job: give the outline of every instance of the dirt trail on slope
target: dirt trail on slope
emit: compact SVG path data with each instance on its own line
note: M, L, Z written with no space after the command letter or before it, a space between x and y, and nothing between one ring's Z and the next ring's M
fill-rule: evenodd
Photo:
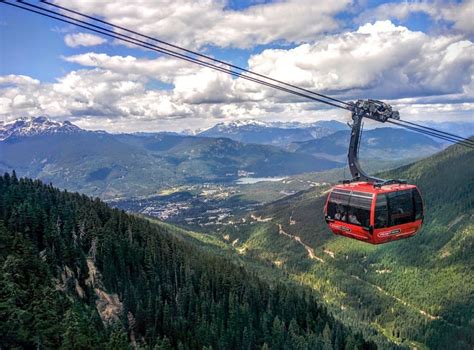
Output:
M290 234L283 230L282 225L278 223L279 230L279 234L284 235L294 240L299 244L303 246L307 252L310 259L319 261L323 263L326 262L321 258L315 255L314 252L313 248L312 248L303 242L299 236Z

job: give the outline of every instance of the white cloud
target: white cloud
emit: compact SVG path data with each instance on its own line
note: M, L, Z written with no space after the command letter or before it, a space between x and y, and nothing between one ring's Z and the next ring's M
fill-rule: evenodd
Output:
M457 36L442 36L432 37L420 32L413 32L402 26L395 26L389 21L380 21L373 24L367 24L360 27L357 31L328 36L312 45L304 44L289 50L266 50L252 57L249 62L252 70L292 83L322 92L337 93L353 98L364 98L368 97L392 99L410 96L441 95L459 93L472 82L474 73L474 43Z
M68 46L73 48L83 46L87 46L85 47L99 45L104 43L108 41L107 40L99 36L87 33L77 33L73 34L69 34L65 35L64 40L65 44Z
M96 68L97 69L73 71L60 78L54 83L46 83L36 84L32 79L28 85L21 79L17 79L22 85L10 84L0 88L0 117L7 121L23 116L47 115L54 118L62 119L68 118L82 127L114 131L173 130L209 127L218 121L241 118L258 118L276 120L312 120L316 117L328 118L338 112L331 111L316 111L289 104L276 104L272 100L253 101L244 99L244 93L237 89L235 80L229 79L220 80L215 72L204 69L196 73L202 84L197 84L195 78L176 76L176 89L169 91L147 89L147 79L133 74L128 75ZM234 91L237 97L233 96Z
M173 81L174 77L181 75L189 75L199 70L199 66L189 63L185 61L166 57L162 57L155 59L148 59L138 58L131 56L110 56L106 54L89 52L88 53L64 57L65 61L76 63L88 67L95 67L112 71L123 74L135 74L140 75L149 79L154 79L169 83Z
M69 72L52 83L42 83L29 77L11 75L0 78L0 116L7 119L21 116L46 114L58 118L70 118L83 127L118 131L157 130L173 130L208 127L218 121L242 118L257 118L269 120L292 120L307 121L336 118L341 121L349 118L348 112L323 109L320 104L311 102L302 103L300 99L261 86L257 84L164 56L156 59L115 56L97 53L86 53L63 58L88 68ZM474 112L474 44L458 35L445 35L431 36L394 25L389 21L381 21L373 24L367 24L354 31L325 37L313 44L303 44L290 49L266 50L251 57L249 65L252 70L311 89L344 99L379 98L387 100L402 112L403 118L409 120L466 118ZM172 88L152 88L154 80L167 82Z
M225 47L249 48L259 44L267 44L275 41L298 42L313 40L316 35L334 30L339 27L336 15L347 8L352 0L335 0L322 2L310 0L287 0L255 5L239 11L226 8L226 1L218 0L195 1L191 0L171 1L163 0L149 1L145 0L132 2L124 0L105 3L99 6L93 1L74 0L72 1L56 1L61 5L92 15L98 15L115 24L166 40L189 47L201 47L209 44Z
M5 76L0 76L0 89L2 86L9 85L15 85L19 86L28 85L36 85L40 84L40 81L24 75L9 75Z
M474 35L474 20L473 22L474 14L474 0L467 0L458 6L454 5L445 10L443 13L447 20L450 20L454 22L454 28L458 30L467 34Z
M465 0L459 3L455 2L435 1L415 1L394 2L382 4L374 8L364 11L358 18L358 23L365 23L380 20L387 20L394 19L403 20L407 18L413 13L423 13L429 16L435 21L446 21L452 23L455 30L466 35L474 35L474 21L471 19L474 18L474 0Z
M405 19L412 13L421 12L429 15L437 20L441 19L439 15L440 11L434 2L418 1L406 1L400 2L384 3L374 8L367 9L359 15L358 20L359 23L365 23L380 20L400 19L399 20Z

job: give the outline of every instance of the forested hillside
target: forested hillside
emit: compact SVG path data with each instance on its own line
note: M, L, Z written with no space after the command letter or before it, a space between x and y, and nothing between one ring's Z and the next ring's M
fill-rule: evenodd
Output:
M373 246L346 238L335 237L326 226L323 214L325 195L321 196L317 189L302 192L270 204L253 214L256 221L249 215L246 223L232 228L222 228L220 232L231 242L238 239L236 249L244 252L248 256L291 272L292 276L317 290L341 318L367 328L377 329L394 342L411 347L438 349L471 349L474 345L473 323L474 319L474 196L474 151L456 144L434 156L381 175L387 178L402 178L417 184L423 194L426 212L424 226L418 235L412 238L379 246Z
M270 285L227 259L212 255L188 243L165 227L109 207L102 202L83 195L62 192L41 182L6 174L0 178L0 254L1 281L0 288L0 348L7 348L124 349L131 348L164 349L372 349L374 344L366 342L328 314L308 290L278 283Z

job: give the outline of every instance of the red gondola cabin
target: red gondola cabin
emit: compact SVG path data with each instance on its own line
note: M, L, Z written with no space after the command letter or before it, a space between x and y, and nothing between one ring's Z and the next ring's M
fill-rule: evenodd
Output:
M334 234L356 239L373 244L378 244L409 237L415 235L421 227L423 220L423 205L422 198L416 186L405 184L394 184L378 186L368 182L352 182L354 183L343 184L333 187L327 199L324 211L326 221Z

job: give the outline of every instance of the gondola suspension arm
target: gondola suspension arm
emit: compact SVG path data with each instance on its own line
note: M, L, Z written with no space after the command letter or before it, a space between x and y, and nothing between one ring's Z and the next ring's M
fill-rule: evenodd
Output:
M399 111L394 111L390 105L381 101L370 99L367 100L361 100L351 103L351 110L353 122L351 126L351 135L348 154L348 161L349 167L352 177L352 181L363 181L373 183L379 185L391 183L399 183L404 181L398 180L385 180L373 177L364 172L359 163L358 155L362 131L362 121L364 117L383 123L390 119L400 120Z

